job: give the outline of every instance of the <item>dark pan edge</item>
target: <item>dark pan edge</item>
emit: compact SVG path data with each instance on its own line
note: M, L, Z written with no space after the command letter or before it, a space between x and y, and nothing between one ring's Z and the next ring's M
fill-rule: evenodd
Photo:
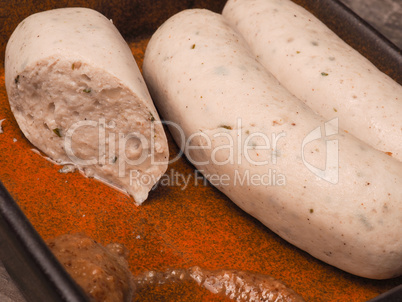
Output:
M366 302L398 302L402 301L402 284L398 286L376 297Z
M66 301L70 302L89 301L82 291L65 271L59 262L55 258L39 235L7 191L0 181L0 257L10 275L17 284L28 301ZM336 0L292 0L302 5L309 10L350 45L361 53L377 66L381 70L393 78L402 85L402 76L400 72L402 68L402 51L365 21L343 4ZM399 300L382 300L397 292L400 296L401 286L370 300L370 302L385 301L401 301Z
M402 85L402 50L395 45L368 23L356 14L344 4L337 0L291 0L301 5L312 13L347 43L362 54L382 71L391 77L397 82Z
M27 301L41 302L45 301L82 302L89 301L80 287L75 283L55 257L15 202L0 180L0 256L6 269L19 288L22 292Z

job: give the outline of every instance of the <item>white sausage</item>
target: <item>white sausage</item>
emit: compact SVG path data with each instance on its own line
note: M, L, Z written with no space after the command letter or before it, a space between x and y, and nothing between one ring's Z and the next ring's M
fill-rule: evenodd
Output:
M342 40L308 11L289 0L229 0L223 11L224 16L245 38L257 59L270 72L293 94L326 119L339 118L339 126L370 145L402 161L402 86L380 71L369 61Z
M5 59L5 79L10 105L18 124L26 137L38 148L57 163L75 165L88 176L97 178L102 181L132 195L138 205L144 201L153 185L167 169L168 147L166 137L158 116L140 72L127 44L113 24L101 14L93 10L81 8L65 8L38 13L30 16L20 23L12 35L7 45Z
M151 38L146 51L143 68L145 79L159 111L165 119L180 126L171 126L172 133L176 141L185 151L189 160L220 190L245 211L255 217L283 238L321 260L357 275L378 279L396 276L402 274L402 163L371 147L336 127L336 120L328 123L286 90L254 58L242 37L232 29L222 16L205 10L187 10L172 17L161 26ZM327 172L322 174L314 167L320 168L325 165L326 152L328 156ZM328 137L320 140L320 126Z

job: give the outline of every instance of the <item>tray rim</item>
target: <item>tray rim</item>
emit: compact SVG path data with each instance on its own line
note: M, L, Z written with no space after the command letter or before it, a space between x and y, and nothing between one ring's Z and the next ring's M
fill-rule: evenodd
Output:
M44 301L52 296L52 301L63 301L74 302L89 301L82 290L68 274L48 248L43 240L16 203L0 180L0 257L6 269L28 301ZM342 20L346 17L348 22L335 22L331 25L323 22L344 39L339 33L346 30L346 26L353 25L356 30L353 35L360 39L363 46L370 49L362 54L369 59L375 57L375 65L382 71L394 78L398 83L402 85L402 74L390 74L384 70L386 65L400 66L395 70L402 70L402 51L371 25L338 0L307 0L301 2L309 4L305 7L321 20L331 14L331 18ZM380 301L390 293L402 293L402 285L401 285L369 301ZM36 277L38 283L33 287L26 282L27 276ZM356 44L346 40L349 45L356 49ZM382 57L390 58L391 62L383 62ZM327 7L326 11L320 11L321 7ZM299 4L300 0L291 0ZM16 259L20 262L16 266ZM20 273L22 268L25 273ZM380 59L380 63L376 60Z
M14 200L0 180L0 258L11 278L13 279L27 301L33 301L38 302L49 301L82 302L87 302L89 301L83 291L75 282L52 253L43 240Z

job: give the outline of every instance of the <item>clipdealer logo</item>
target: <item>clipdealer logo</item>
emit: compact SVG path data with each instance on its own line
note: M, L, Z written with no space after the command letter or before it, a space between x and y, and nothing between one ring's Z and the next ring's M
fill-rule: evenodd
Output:
M282 141L286 139L286 132L268 134L264 132L255 132L244 135L240 117L234 129L221 128L214 132L200 131L187 136L179 125L170 121L154 121L147 137L141 132L117 133L115 121L107 122L103 117L97 121L89 120L77 122L67 129L64 136L64 148L67 155L73 164L83 167L94 165L117 165L119 177L129 177L131 182L147 185L151 183L156 183L158 179L153 179L151 175L143 175L133 168L148 160L152 165L165 164L171 164L180 159L184 153L187 159L215 186L225 186L229 183L239 185L250 185L281 186L286 184L286 175L279 173L279 169L274 169L279 161L281 151L279 147ZM314 129L305 136L301 143L301 159L305 167L317 177L332 184L339 183L339 167L338 140L334 137L338 132L338 119L335 118ZM175 135L180 151L177 155L165 162L156 161L154 152L156 143L154 138L156 122L168 126ZM97 139L97 145L93 145L93 156L89 158L78 157L79 152L73 148L73 135L79 136L84 129L92 132ZM325 168L321 169L308 161L305 155L308 144L318 140L325 140ZM204 168L211 163L215 166L234 165L240 166L244 160L251 166L267 166L267 171L255 173L250 169L241 172L236 168L232 176L226 173L210 173ZM166 174L158 180L163 185L169 185L181 183L186 187L191 178L197 180L196 175L170 175L175 181ZM217 139L224 143L217 145L212 142ZM264 154L258 158L252 155L257 153ZM132 142L136 143L133 151Z
M302 159L303 163L307 168L309 170L318 177L328 182L333 184L337 184L339 180L339 143L337 139L327 139L337 134L338 134L338 118L334 118L324 124L324 128L318 127L311 131L304 139L302 143ZM324 139L326 143L326 152L325 169L320 169L307 162L304 150L306 145L311 142L320 139Z

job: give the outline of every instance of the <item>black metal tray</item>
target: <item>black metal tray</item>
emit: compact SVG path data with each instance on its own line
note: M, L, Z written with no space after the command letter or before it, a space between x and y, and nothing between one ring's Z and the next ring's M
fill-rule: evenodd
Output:
M7 270L18 286L28 301L88 301L87 297L66 272L47 247L44 242L0 181L0 256ZM385 38L372 27L337 0L293 0L302 5L314 14L326 24L344 40L374 63L378 68L402 84L402 51ZM402 285L369 301L371 302L388 301L402 301Z

